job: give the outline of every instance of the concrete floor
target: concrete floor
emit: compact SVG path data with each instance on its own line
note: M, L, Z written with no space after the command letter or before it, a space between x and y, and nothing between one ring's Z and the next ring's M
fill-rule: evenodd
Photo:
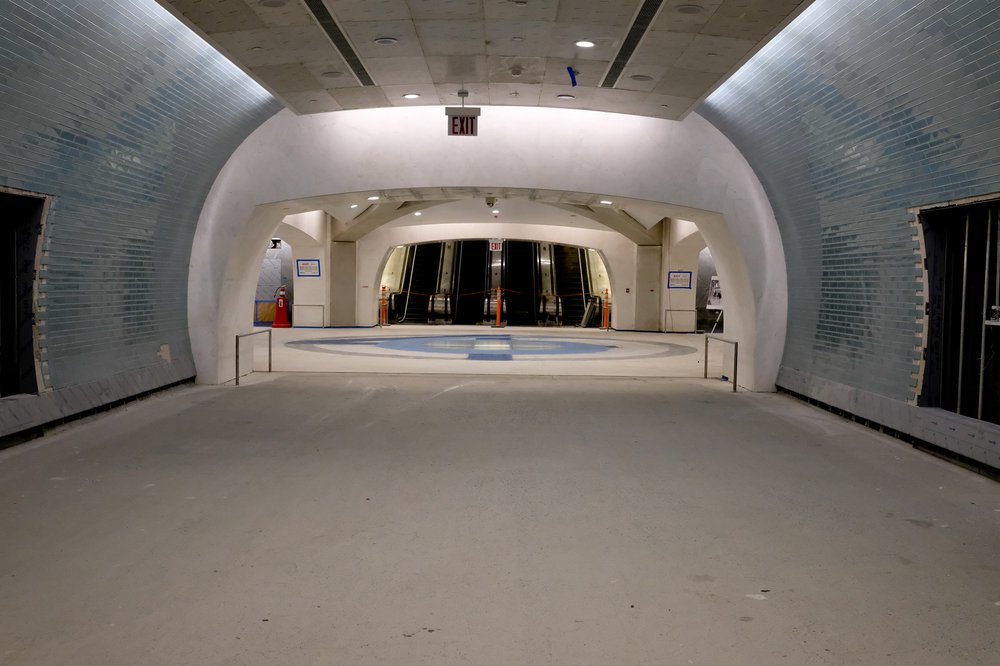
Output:
M0 663L7 664L881 664L997 664L1000 647L1000 485L785 396L730 392L723 383L698 380L304 373L258 377L249 386L177 389L0 453Z

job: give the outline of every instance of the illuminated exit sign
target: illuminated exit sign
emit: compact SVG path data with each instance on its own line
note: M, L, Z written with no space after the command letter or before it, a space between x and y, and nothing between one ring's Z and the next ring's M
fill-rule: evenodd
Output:
M448 121L448 136L478 136L478 118L480 114L480 108L470 107L447 107L445 109Z

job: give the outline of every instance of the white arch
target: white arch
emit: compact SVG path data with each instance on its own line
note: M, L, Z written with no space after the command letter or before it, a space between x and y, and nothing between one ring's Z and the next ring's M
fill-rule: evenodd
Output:
M231 339L241 326L240 308L252 288L244 267L259 255L261 245L287 211L284 202L341 193L408 188L487 187L577 191L667 204L673 215L696 223L713 253L735 307L727 313L728 334L741 341L740 376L751 390L772 390L784 341L787 298L784 258L777 226L764 190L743 157L721 133L694 113L682 122L604 113L527 107L489 107L483 110L478 137L448 137L440 106L349 111L299 117L285 110L268 120L238 148L217 178L201 215L194 240L189 285L189 327L200 382L216 383L232 376Z

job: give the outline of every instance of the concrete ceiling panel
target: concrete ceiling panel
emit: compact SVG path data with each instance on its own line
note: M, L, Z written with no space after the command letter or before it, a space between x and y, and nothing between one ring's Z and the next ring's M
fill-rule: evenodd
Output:
M489 103L493 105L538 106L542 86L519 83L489 83Z
M366 69L379 86L400 85L409 83L418 84L427 84L432 82L432 78L425 60L411 57L391 57L387 58L371 58L365 61Z
M629 66L640 65L668 66L680 58L693 41L695 36L691 33L660 31L653 30L647 33L629 61Z
M469 19L481 22L484 16L482 0L406 0L413 19L418 21L423 20L454 20Z
M324 87L310 70L298 62L288 64L263 66L250 69L252 74L265 83L271 90L280 93L316 90Z
M284 27L267 29L221 33L211 36L221 47L248 68L283 64L319 61L329 57L332 50L329 40L320 30L314 27Z
M243 0L219 0L215 2L205 2L201 0L166 0L167 3L206 33L240 31L267 28L266 24L259 18Z
M267 27L294 26L310 26L315 24L314 19L302 3L290 1L280 7L268 7L255 0L246 0L253 11Z
M510 0L485 0L485 17L488 24L497 20L518 22L539 21L556 21L559 5L559 0L532 0L520 6Z
M424 53L419 42L413 22L409 20L388 20L372 22L346 22L341 25L361 59L384 57L422 57ZM380 38L391 38L397 41L392 44L378 44L374 41Z
M410 20L411 16L406 0L323 0L334 16L341 22L380 21Z
M630 0L560 0L556 21L568 23L588 23L618 26L623 26L631 22L642 1Z
M677 67L698 71L711 72L722 74L727 73L741 61L755 45L754 41L704 35L697 35L683 55L674 63Z
M301 114L306 114L322 112L338 111L343 108L333 97L327 90L318 90L290 92L281 94L282 99L294 110Z
M389 102L394 106L417 106L440 105L441 103L437 89L434 84L430 83L415 85L416 84L395 85L390 85L382 86L382 90ZM406 99L402 96L411 93L419 94L420 97L416 99Z
M416 30L423 46L423 53L428 56L435 55L485 55L485 35L482 22L467 20L429 20L415 22Z
M654 90L655 93L684 97L699 98L718 78L715 73L677 68L668 68L663 74Z
M606 61L577 61L555 58L549 58L546 65L544 83L551 84L564 84L571 85L571 80L567 69L572 66L574 70L578 87L598 87L611 63Z
M666 0L653 24L653 29L666 31L699 33L723 3L725 0ZM695 6L702 9L697 12L692 11Z
M487 55L516 55L545 57L548 53L553 23L544 21L527 21L523 22L509 21L486 21L485 28Z
M387 107L391 105L382 90L376 87L358 87L356 88L347 88L330 91L330 93L344 109L353 109Z
M488 79L491 83L496 82L533 84L541 84L545 76L546 66L546 59L542 58L517 56L491 56L487 58Z
M485 56L479 55L454 55L452 56L427 56L426 61L433 83L451 83L458 84L466 82L487 81L487 60Z

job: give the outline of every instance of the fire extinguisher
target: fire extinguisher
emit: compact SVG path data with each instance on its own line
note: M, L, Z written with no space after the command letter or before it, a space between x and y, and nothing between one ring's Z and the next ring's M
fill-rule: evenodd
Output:
M272 327L275 328L287 328L291 326L289 321L288 310L288 304L286 294L286 287L282 284L275 293L277 294L275 318Z

